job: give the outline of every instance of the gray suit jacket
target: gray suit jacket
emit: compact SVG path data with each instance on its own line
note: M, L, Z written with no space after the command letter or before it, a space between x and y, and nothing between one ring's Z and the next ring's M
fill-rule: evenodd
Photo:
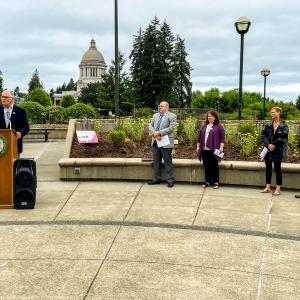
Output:
M166 112L161 123L159 133L160 131L161 136L167 135L169 136L170 144L163 147L164 148L173 148L174 146L174 142L173 131L176 126L177 116L174 114L168 111L169 112ZM149 134L152 135L155 130L155 129L160 118L160 113L155 113L157 114L154 114L150 124L149 125ZM152 146L155 140L152 136L151 146Z

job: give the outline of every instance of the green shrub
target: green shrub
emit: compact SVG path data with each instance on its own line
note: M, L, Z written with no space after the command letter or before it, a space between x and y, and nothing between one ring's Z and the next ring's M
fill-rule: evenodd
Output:
M26 101L36 102L40 104L45 107L51 106L52 105L52 101L49 95L41 88L36 88L29 92L29 93L26 98Z
M174 139L177 139L179 141L184 141L184 133L185 135L183 127L183 121L177 121L176 124L176 126L174 130L173 129L173 133Z
M129 138L136 142L142 141L144 137L144 123L145 125L144 119L139 119L125 118L122 123L122 128L125 132Z
M144 117L148 118L152 117L153 113L153 110L147 107L142 107L144 108L137 108L135 112L136 114L136 116L140 117Z
M245 133L247 134L241 134L240 137L241 147L241 151L244 156L248 157L252 155L257 154L257 138L256 136L249 133Z
M76 102L74 96L70 95L66 95L64 96L63 96L60 102L60 106L61 106L65 108L69 107L75 104Z
M188 117L190 118L186 118L183 122L183 131L185 135L186 140L190 142L191 143L195 143L197 139L198 133L197 122L198 121L194 118Z
M249 133L253 135L254 135L256 131L256 128L255 124L249 123L242 123L240 124L239 124L238 128L238 132L241 134L245 134Z
M287 154L290 159L297 158L299 155L299 138L297 134L294 134L290 132L288 138L288 145Z
M233 145L238 146L239 141L239 137L237 133L237 126L234 124L226 124L224 127L225 131L225 135L226 143L231 144Z
M125 131L121 130L113 130L109 132L109 139L113 141L114 144L121 143L125 142L126 138L126 134Z
M19 103L18 105L26 111L28 119L30 124L41 124L45 122L45 117L44 115L46 111L45 107L44 107L40 104L36 102L26 101Z
M94 129L98 136L101 132L102 128L102 126L101 121L97 120L93 120L92 122L93 126Z
M96 114L95 109L89 105L82 103L77 103L71 106L66 109L66 113L69 119L83 119L88 118L92 119L95 118Z
M68 121L66 117L66 110L64 107L58 106L49 106L51 107L47 107L46 110L45 114L46 120L49 124L60 123L65 123Z

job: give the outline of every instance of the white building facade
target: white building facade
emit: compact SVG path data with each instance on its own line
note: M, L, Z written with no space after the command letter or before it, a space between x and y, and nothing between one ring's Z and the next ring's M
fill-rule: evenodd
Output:
M78 81L77 82L77 90L78 94L80 94L80 90L85 87L90 83L94 83L100 81L101 81L101 77L105 72L106 74L107 67L102 54L97 50L95 41L92 37L92 39L90 43L90 48L85 52L83 56L80 64L79 67L80 76Z

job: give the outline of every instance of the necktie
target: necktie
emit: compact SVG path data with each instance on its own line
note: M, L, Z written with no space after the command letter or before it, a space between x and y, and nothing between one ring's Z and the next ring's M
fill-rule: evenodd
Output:
M162 120L162 119L164 115L163 113L160 113L160 118L159 119L155 130L158 131L159 131Z
M6 117L6 127L8 127L10 122L10 113L8 109L6 112L7 119Z

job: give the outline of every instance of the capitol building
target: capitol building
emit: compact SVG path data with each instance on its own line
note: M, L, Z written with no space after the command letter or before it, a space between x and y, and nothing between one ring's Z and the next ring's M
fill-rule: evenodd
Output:
M107 68L107 66L104 60L103 55L97 50L95 41L92 37L92 39L90 43L90 47L84 54L80 63L79 67L80 75L79 79L77 83L77 90L80 94L80 90L88 85L88 83L100 81L101 81L101 76L106 72Z
M79 78L77 82L77 91L64 91L60 94L54 94L54 105L58 105L63 96L68 95L72 95L77 99L79 95L82 88L86 87L89 83L93 83L101 81L101 77L105 72L106 74L107 66L104 59L102 54L97 50L96 45L94 38L92 38L90 42L90 47L83 55L81 61L79 65Z

